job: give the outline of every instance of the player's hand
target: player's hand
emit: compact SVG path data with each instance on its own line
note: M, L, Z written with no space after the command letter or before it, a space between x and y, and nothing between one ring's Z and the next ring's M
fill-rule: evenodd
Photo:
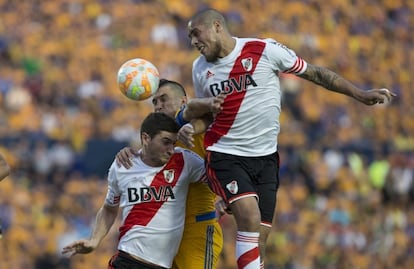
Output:
M366 91L362 97L359 100L365 104L368 105L382 104L386 103L391 102L392 98L397 96L396 94L388 90L388 89L383 88L381 89L374 89Z
M226 214L232 214L232 213L230 209L224 201L220 198L215 202L215 207L218 214L219 218Z
M193 137L194 133L194 127L189 123L188 123L183 126L180 129L178 133L178 140L186 146L190 148L194 147L194 143L193 145L194 139Z
M222 110L222 105L226 96L225 94L221 93L220 94L214 97L210 98L210 110L214 115Z
M132 161L131 161L134 156L138 156L139 155L138 151L135 150L129 147L125 147L118 152L116 156L116 163L118 166L119 167L123 166L128 169L131 167L132 167Z
M86 254L91 252L98 246L92 242L94 241L88 240L78 240L80 241L76 241L69 245L64 247L61 253L64 254L70 254L70 258L71 257L77 254Z

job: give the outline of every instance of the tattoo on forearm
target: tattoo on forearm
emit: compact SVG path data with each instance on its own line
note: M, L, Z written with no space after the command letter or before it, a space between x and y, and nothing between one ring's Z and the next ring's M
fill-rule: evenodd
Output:
M342 78L337 74L325 68L312 65L308 65L308 69L304 73L299 76L301 77L312 82L332 91L341 92L341 88L339 84L339 82Z

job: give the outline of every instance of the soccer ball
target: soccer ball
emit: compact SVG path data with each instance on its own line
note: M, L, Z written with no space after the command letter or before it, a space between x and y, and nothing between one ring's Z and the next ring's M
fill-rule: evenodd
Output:
M153 95L158 88L160 78L159 73L156 67L152 63L147 60L139 58L135 58L127 61L121 66L118 72L117 79L118 87L121 92L127 97L131 99L136 101L143 100L147 99Z

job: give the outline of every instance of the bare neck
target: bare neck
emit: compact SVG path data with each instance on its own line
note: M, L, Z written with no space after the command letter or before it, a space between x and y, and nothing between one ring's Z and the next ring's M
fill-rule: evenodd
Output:
M224 57L228 55L232 52L236 45L236 40L230 35L226 35L223 39L222 47L220 55L222 57Z

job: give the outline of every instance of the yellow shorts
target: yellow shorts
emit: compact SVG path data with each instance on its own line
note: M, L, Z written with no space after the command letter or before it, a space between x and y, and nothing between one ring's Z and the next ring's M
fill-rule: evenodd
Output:
M214 269L217 267L219 256L223 247L223 241L222 230L220 225L215 218L214 219L201 221L190 223L186 222L182 239L179 250L174 260L172 269Z

